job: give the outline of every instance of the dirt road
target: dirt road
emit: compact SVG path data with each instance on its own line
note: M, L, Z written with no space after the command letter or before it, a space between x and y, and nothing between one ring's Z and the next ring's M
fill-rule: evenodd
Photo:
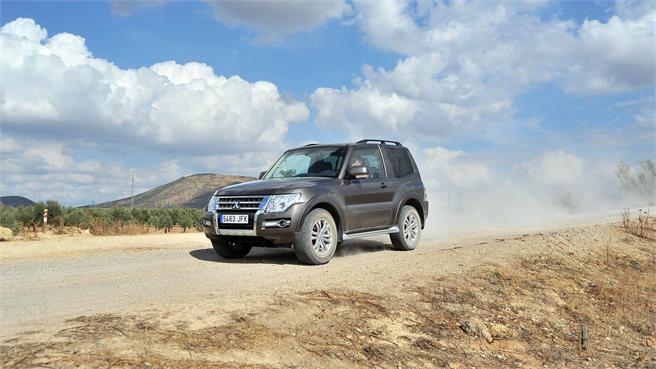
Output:
M0 337L4 343L4 367L18 367L27 362L57 367L88 362L83 359L73 360L73 353L94 353L101 341L105 356L96 355L89 365L174 367L243 366L287 366L291 365L368 366L372 363L382 366L434 366L437 359L411 353L439 349L439 342L408 333L405 324L423 325L422 315L413 311L412 324L395 320L384 322L379 319L399 314L423 287L435 291L435 280L442 289L453 285L493 266L501 269L520 261L547 256L587 258L603 249L608 240L615 245L629 239L637 257L653 254L653 242L628 238L606 221L553 226L546 230L531 232L492 232L426 239L412 252L392 251L386 238L345 243L331 262L323 266L306 266L298 264L291 250L257 249L243 260L229 261L217 257L201 233L107 237L83 236L53 236L46 240L13 242L0 245L0 313ZM328 354L339 350L287 340L310 331L315 327L316 309L322 317L329 316L323 338L338 341L329 332L347 340L346 347L365 334L359 329L343 336L339 319L368 322L369 335L382 344L397 348L391 358L381 345L358 346L359 354ZM520 363L542 366L532 355L505 355ZM413 309L432 302L421 300L407 306ZM526 348L504 346L501 350L519 352ZM220 342L205 342L208 337L222 337ZM410 346L406 347L399 337L409 338ZM112 332L99 333L104 327L114 327ZM370 312L373 305L376 315L359 316ZM222 347L223 352L214 352L208 348ZM504 335L493 330L495 338ZM458 362L439 362L453 366ZM466 365L477 362L465 360Z
M0 280L0 310L2 314L0 334L9 335L27 329L43 329L71 317L111 311L130 311L145 309L173 308L178 305L207 300L221 301L224 308L233 309L271 299L275 293L347 287L373 292L385 291L389 284L380 282L406 272L439 274L455 271L480 260L473 249L461 254L457 260L442 256L445 249L467 246L454 240L437 240L425 241L416 252L406 253L390 250L388 238L346 242L328 265L315 267L300 265L290 249L256 249L244 260L224 260L217 256L202 233L179 234L99 237L91 236L52 236L47 240L15 242L2 245ZM435 263L422 263L428 255ZM484 260L492 260L494 255L489 255Z

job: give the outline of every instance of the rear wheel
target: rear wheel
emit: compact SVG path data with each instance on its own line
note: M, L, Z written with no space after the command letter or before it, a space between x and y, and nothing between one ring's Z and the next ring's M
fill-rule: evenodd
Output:
M419 241L421 234L421 219L416 209L412 206L407 205L402 208L397 221L397 225L399 229L398 233L389 234L394 249L407 251L415 249Z
M224 240L219 238L220 239L212 239L211 241L214 249L217 254L226 259L234 259L241 258L247 255L251 251L252 246L244 245L228 242Z
M334 219L328 211L319 208L311 211L304 220L299 233L294 244L294 250L297 257L303 263L315 265L327 263L335 253L338 238L337 229Z

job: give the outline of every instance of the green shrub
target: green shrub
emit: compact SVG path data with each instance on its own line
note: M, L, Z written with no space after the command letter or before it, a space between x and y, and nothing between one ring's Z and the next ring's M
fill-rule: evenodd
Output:
M159 220L159 228L163 228L165 231L165 233L169 231L170 231L174 224L172 218L169 214L164 214Z
M151 214L148 219L148 225L159 229L160 227L160 219L157 215L153 214Z
M18 233L20 229L19 223L17 219L17 209L4 205L0 205L0 226L3 227L10 228L15 236Z
M82 208L62 207L57 201L49 200L45 202L39 202L31 206L13 208L0 204L0 226L11 228L15 234L29 227L34 231L43 224L43 210L48 207L48 224L89 229L95 234L114 234L124 231L124 226L132 224L155 227L169 232L174 225L179 225L185 232L192 227L198 230L203 230L202 220L204 209L174 208L164 208L152 209L136 208L132 209L124 208Z
M60 224L63 219L63 213L61 205L57 201L53 200L47 200L45 206L48 210L48 223L54 225ZM43 214L41 211L41 217Z
M187 228L188 228L192 227L193 223L193 219L191 215L187 213L183 213L180 217L178 223L183 229L183 232L186 232Z
M77 208L73 208L71 209L66 209L63 217L64 221L64 225L78 227L84 229L89 229L93 222L93 217L87 212L81 209Z

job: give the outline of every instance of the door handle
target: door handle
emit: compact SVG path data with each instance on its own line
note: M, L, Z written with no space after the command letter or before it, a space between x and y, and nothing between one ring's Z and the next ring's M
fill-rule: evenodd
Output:
M387 188L388 186L387 187L386 183L382 182L381 184L381 188Z

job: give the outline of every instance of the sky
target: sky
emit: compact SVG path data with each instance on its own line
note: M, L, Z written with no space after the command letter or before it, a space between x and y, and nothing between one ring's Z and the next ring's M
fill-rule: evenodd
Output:
M22 195L35 200L56 199L67 205L83 205L129 196L132 173L137 193L189 174L210 172L256 176L288 148L310 142L349 142L364 138L396 139L411 148L431 195L438 202L462 196L481 209L492 199L583 209L623 205L614 171L621 160L633 166L640 160L656 158L656 3L652 1L441 1L356 1L334 0L262 2L190 1L1 1L0 5L0 123L1 195ZM499 205L490 201L489 212Z

